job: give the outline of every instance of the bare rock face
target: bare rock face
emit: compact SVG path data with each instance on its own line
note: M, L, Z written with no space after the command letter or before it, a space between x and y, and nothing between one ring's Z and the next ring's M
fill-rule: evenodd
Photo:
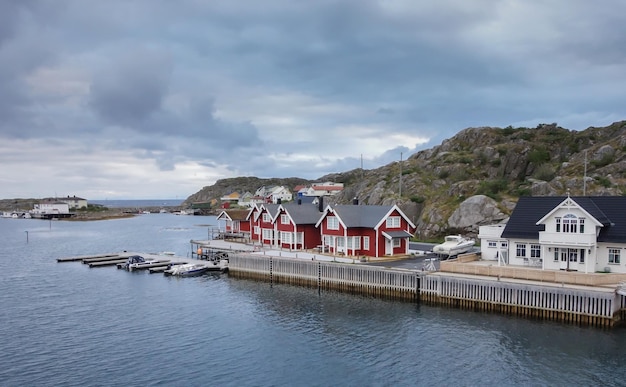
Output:
M536 181L532 181L531 191L533 196L547 196L556 195L556 191L549 183L545 181L535 180Z
M508 217L498 208L496 201L484 195L476 195L464 200L448 219L448 226L451 228L467 230L469 232L477 232L480 225L491 224L500 222Z

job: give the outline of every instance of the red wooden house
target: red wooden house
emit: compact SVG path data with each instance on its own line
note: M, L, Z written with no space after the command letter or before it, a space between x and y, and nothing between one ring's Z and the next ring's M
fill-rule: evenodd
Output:
M305 204L289 203L280 205L274 218L276 229L277 244L282 247L294 250L314 249L321 244L321 237L316 225L322 214L317 205L309 203Z
M217 216L216 220L218 221L219 229L227 234L231 234L236 236L240 236L244 238L250 238L250 223L248 220L248 216L251 211L244 209L225 209ZM223 220L224 225L222 228L220 224Z
M409 254L409 241L417 228L396 205L384 206L360 205L337 205L327 207L315 226L319 228L324 249L332 253L343 254L351 256L363 255L375 257Z
M266 204L260 204L256 206L257 210L254 214L253 226L256 228L254 236L257 238L253 241L257 241L265 245L269 245L273 246L278 245L279 241L277 237L274 221L276 212L280 204Z

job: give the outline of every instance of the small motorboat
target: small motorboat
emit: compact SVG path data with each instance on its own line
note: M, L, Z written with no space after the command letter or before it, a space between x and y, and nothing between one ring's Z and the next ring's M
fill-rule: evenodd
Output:
M201 275L209 271L209 267L204 264L196 263L191 263L187 264L173 265L168 269L163 272L167 276L173 276L188 277Z
M137 255L133 255L128 257L127 261L121 265L121 268L131 271L135 270L140 269L145 266L148 266L159 261L155 259L145 259L144 257Z
M222 259L220 260L214 260L201 263L173 264L170 265L168 269L163 272L167 276L175 276L188 277L201 275L207 272L226 272L228 269L228 259Z
M465 238L460 235L450 235L446 236L444 242L441 244L434 246L432 251L437 254L449 258L467 252L472 249L475 244L475 240Z

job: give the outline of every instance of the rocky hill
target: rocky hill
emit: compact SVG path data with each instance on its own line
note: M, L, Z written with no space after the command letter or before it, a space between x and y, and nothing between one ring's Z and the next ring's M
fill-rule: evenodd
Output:
M624 195L626 191L626 120L601 128L591 127L583 131L572 131L553 124L543 124L533 128L508 128L486 127L464 129L453 137L432 148L418 152L401 162L395 162L373 170L355 170L323 176L315 181L329 180L344 183L345 189L335 200L341 203L350 203L355 196L364 204L397 204L413 218L418 227L418 236L424 239L435 238L454 232L475 235L479 226L505 220L512 210L518 197L524 195ZM303 179L260 179L248 177L221 180L188 198L186 202L205 201L225 195L235 190L252 191L263 185L281 184L292 188L296 185L310 183Z

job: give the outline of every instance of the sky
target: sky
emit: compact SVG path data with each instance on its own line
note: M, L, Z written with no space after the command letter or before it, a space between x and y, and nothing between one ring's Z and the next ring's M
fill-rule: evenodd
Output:
M357 168L372 169L408 157L417 151L434 147L465 128L483 126L532 126L554 122L574 131L626 120L626 4L623 0L593 2L586 0L450 0L426 1L404 0L260 0L0 0L0 198L37 198L73 195L89 199L138 199L185 198L220 179L243 176L316 178Z

